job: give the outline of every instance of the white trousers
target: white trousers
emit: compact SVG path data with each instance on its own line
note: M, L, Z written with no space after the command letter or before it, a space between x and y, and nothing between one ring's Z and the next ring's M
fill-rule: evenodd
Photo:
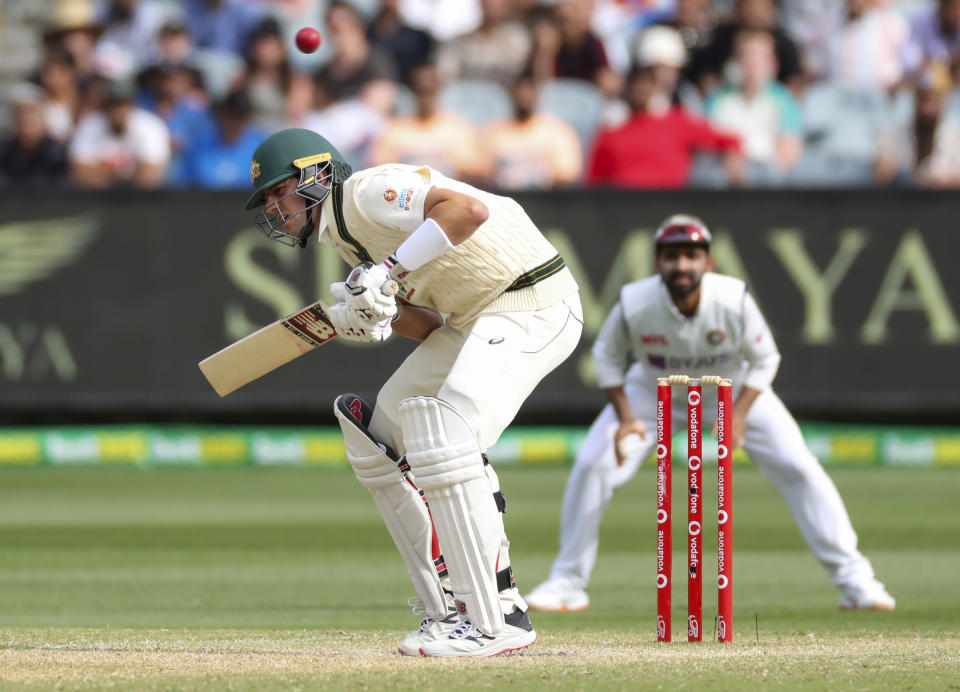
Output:
M455 329L446 324L433 332L407 358L380 390L371 425L371 431L377 439L404 453L399 421L399 405L404 399L415 396L434 396L449 403L468 421L477 436L482 450L491 447L513 419L523 403L541 380L567 358L579 342L583 319L579 295L575 293L550 307L537 311L482 314L464 329Z
M857 549L857 537L836 487L805 443L798 425L780 399L770 390L760 395L749 410L746 419L745 451L782 495L808 547L829 572L833 582L839 587L874 577L870 563ZM586 588L597 557L599 525L614 490L632 477L654 448L656 433L655 412L656 390L628 386L626 392L636 417L644 422L647 433L642 450L623 466L617 468L612 439L618 425L612 406L608 404L593 423L578 456L566 486L561 519L560 550L552 569L551 578L565 578L576 588ZM674 432L685 430L686 396L674 396ZM706 395L703 408L703 429L710 430L716 411L708 403L713 398ZM674 452L674 458L686 454L685 448Z
M375 438L391 446L401 454L405 453L398 409L403 400L416 396L436 397L453 406L466 421L484 451L495 443L538 383L572 353L581 337L583 316L578 294L574 293L551 307L537 311L482 314L463 330L444 325L430 334L410 355L379 392L370 427ZM490 532L499 535L499 553L496 561L497 569L502 571L510 566L509 547L501 513L494 511L493 516L483 517L482 521L495 523ZM526 605L516 587L501 589L499 596L503 612L507 614L517 608L526 611ZM438 535L457 535L458 527L479 518L459 517L452 527L442 527L443 513L433 513ZM499 482L490 466L485 469L491 493L499 492ZM441 542L439 550L448 555L459 552ZM448 561L452 583L459 578ZM431 526L409 527L428 532Z

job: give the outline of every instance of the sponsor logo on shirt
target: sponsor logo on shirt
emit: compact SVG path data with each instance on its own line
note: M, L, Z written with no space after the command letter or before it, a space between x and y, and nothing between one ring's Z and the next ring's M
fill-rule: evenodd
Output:
M650 345L662 345L666 346L668 343L666 336L661 334L646 334L641 336L642 343Z
M726 339L726 332L721 329L714 329L707 332L706 339L709 344L713 346L718 346Z
M396 200L397 196L397 191L391 188L387 188L384 193L383 197L386 202L391 203Z
M695 370L707 367L717 367L725 365L730 362L731 358L729 353L716 354L716 355L696 357L669 357L665 355L648 354L647 359L649 364L653 367L661 369L680 370Z
M401 192L398 201L398 207L404 211L409 211L414 193L414 188L407 188Z

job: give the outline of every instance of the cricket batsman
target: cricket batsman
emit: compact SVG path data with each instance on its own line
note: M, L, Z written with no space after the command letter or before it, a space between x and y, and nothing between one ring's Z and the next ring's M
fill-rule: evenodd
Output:
M768 326L743 281L713 273L714 260L710 253L711 233L701 219L683 214L668 217L655 233L657 275L624 286L592 349L600 384L609 401L591 427L568 480L563 501L559 550L549 578L525 597L531 609L557 612L585 610L590 605L586 589L597 556L599 524L615 489L630 479L655 446L656 396L657 378L670 374L715 375L734 380L734 398L732 414L733 445L742 447L782 494L806 543L839 589L841 608L892 611L896 602L876 578L869 560L858 551L856 535L836 487L807 446L796 422L771 387L781 359ZM685 397L676 398L674 416L685 416ZM704 411L706 424L716 413Z
M514 580L502 516L506 506L496 475L484 453L498 438L541 379L566 359L578 343L583 325L577 284L558 253L515 201L474 188L424 166L387 164L353 173L336 148L317 132L289 128L271 135L256 149L251 164L253 191L246 208L259 210L257 224L269 238L303 248L311 238L332 245L351 268L346 281L330 286L337 300L328 313L340 339L379 343L398 333L421 342L381 388L373 408L352 394L339 396L333 408L343 431L348 459L360 483L368 489L408 569L417 597L411 602L422 624L399 644L399 652L409 655L483 657L525 647L537 638Z

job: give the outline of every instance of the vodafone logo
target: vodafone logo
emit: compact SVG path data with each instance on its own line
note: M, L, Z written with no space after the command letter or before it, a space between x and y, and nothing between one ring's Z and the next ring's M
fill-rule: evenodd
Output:
M725 459L728 455L728 449L727 445L723 444L724 445L718 445L718 459Z
M668 577L664 574L657 574L657 588L660 589L666 588L669 582Z
M701 404L701 393L695 390L688 393L688 401L689 405L695 406Z
M718 510L718 524L722 525L727 523L728 519L728 514L726 510Z
M700 522L696 521L691 521L688 525L688 534L691 536L696 536L700 534L702 529Z
M725 575L718 575L717 583L718 589L725 589L729 584L729 578Z
M666 458L667 454L667 449L666 445L662 444L658 444L657 451L657 458L662 459Z
M700 469L702 465L701 458L698 456L694 455L689 457L688 462L688 466L691 471L695 471Z
M657 514L657 523L662 524L666 522L669 518L668 512L664 509L658 509Z

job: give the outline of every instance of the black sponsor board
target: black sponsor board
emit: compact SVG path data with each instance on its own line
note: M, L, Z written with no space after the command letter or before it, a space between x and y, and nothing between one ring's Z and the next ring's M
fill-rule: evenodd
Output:
M302 251L263 239L243 209L244 193L126 192L93 195L76 192L7 194L0 201L0 421L118 419L311 421L331 423L330 406L335 395L349 390L370 398L414 345L398 336L384 346L329 343L222 400L210 389L195 364L204 357L255 329L328 295L328 283L344 278L347 268L332 251L315 244ZM523 421L550 420L588 421L604 399L591 382L589 348L622 283L652 272L652 231L665 216L680 211L701 215L714 231L718 271L745 277L773 329L784 360L775 384L778 393L801 416L845 419L954 420L960 408L955 359L960 352L960 278L951 260L960 254L960 238L950 222L960 214L960 197L952 192L862 191L692 191L676 192L572 191L515 196L556 245L581 284L587 328L578 353L543 382L522 413Z

